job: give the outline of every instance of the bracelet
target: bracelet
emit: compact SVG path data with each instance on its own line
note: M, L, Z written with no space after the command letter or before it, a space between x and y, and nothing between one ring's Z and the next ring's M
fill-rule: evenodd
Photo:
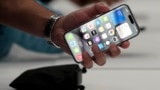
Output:
M52 32L54 31L54 27L56 23L61 17L62 16L53 15L49 17L51 18L49 19L45 28L45 29L44 33L46 37L45 40L51 45L57 48L60 48L58 45L53 42L51 38L52 38Z

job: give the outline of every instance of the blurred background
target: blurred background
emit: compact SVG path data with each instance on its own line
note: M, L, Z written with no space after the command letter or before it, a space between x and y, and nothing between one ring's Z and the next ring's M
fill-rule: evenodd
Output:
M159 47L160 41L160 29L159 31L160 26L159 22L160 10L159 12L160 4L160 0L124 0L113 4L109 6L111 8L115 7L121 4L128 4L132 10L139 25L140 26L145 28L139 35L139 36L131 40L130 39L131 44L130 48L125 50L122 49L122 52L120 56L115 58L107 58L107 64L101 67L96 65L85 74L83 76L83 81L82 83L86 86L86 90L160 90L160 85L159 87L160 79L160 45ZM52 54L41 53L35 52L25 49L17 44L13 44L10 51L8 55L0 60L0 90L13 90L9 86L10 82L12 81L23 72L26 70L41 67L58 65L75 63L71 57L64 53ZM67 0L56 0L48 3L51 9L56 10L62 14L65 15L71 12L80 8L79 6Z

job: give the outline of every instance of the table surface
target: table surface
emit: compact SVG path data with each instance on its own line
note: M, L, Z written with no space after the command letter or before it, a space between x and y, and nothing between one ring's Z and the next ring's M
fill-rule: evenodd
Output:
M141 32L139 36L131 40L131 45L129 49L125 50L122 49L122 53L119 57L113 58L107 58L107 64L101 67L96 65L85 74L83 76L83 80L82 84L86 85L86 90L160 90L160 85L159 87L160 79L160 46L159 48L160 41L159 20L160 12L158 9L160 5L160 1L156 0L149 1L143 0L128 0L121 3L123 3L129 4L134 13L140 26L146 26L147 29L145 31ZM9 85L16 77L26 70L41 67L58 65L74 63L73 59L69 56L65 54L55 55L50 55L32 52L26 50L22 48L17 45L14 45L8 57L1 60L0 65L0 90L12 90L12 89ZM77 8L75 7L74 9L66 8L68 10L64 10L64 15L65 14ZM56 6L60 9L63 10L61 7L54 3L55 4L50 4ZM64 0L58 0L61 2L56 2L62 4ZM72 8L75 6L71 7Z

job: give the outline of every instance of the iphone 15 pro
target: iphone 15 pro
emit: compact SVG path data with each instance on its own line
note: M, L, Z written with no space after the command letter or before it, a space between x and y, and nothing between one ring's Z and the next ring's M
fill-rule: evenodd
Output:
M112 43L118 45L123 42L132 38L138 35L139 33L139 28L129 6L125 4L123 4L113 9L108 12L98 16L95 18L74 29L66 33L65 33L64 37L69 47L73 57L76 62L81 62L83 61L82 57L82 53L85 51L87 51L91 57L94 57L93 53L91 49L91 48L93 44L97 44L97 45L101 51L106 51Z

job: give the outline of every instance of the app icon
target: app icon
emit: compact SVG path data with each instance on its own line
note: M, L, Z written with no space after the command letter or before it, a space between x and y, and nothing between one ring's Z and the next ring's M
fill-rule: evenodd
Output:
M87 32L87 30L84 26L80 28L82 29L80 31L83 33Z
M75 49L74 47L74 53L79 53L80 51L80 49L76 47Z
M113 42L117 42L118 41L118 37L116 36L115 35L112 39Z
M71 47L75 47L76 45L76 41L70 41L69 44Z
M108 32L110 36L116 35L115 34L115 30L111 29L112 30L108 30L110 31Z
M82 61L82 54L78 54L76 57L76 60L81 61Z
M110 29L111 27L111 23L108 23L105 25L106 29Z
M91 22L89 24L88 22L88 27L91 31L94 27L94 24Z
M126 19L125 20L125 15L123 13L123 9L119 9L114 12L110 14L112 15L110 15L112 21L115 26L120 25L118 24L124 23Z
M73 38L73 34L72 33L68 33L66 36L67 40L72 40Z
M96 43L100 42L100 38L98 36L94 38L94 42L98 42Z
M101 24L100 20L98 18L96 21L96 25L98 28Z
M94 31L91 31L92 36L96 35L97 34L96 30L92 30Z
M90 38L90 36L87 32L85 35L84 33L84 39L86 39L86 40Z
M103 23L104 22L108 22L108 17L106 16L102 16Z
M106 41L105 43L108 47L109 46L111 42L110 41Z
M89 46L93 45L93 42L91 41L86 42L88 43L88 47Z
M99 49L103 49L104 47L103 43L99 43L98 45Z
M123 39L133 34L132 33L132 32L128 24L129 23L125 23L123 24L122 24L116 28L117 31L121 39Z
M102 39L106 39L107 38L107 34L105 33L104 33L101 35Z
M98 28L99 32L103 32L104 30L104 28L102 26Z

